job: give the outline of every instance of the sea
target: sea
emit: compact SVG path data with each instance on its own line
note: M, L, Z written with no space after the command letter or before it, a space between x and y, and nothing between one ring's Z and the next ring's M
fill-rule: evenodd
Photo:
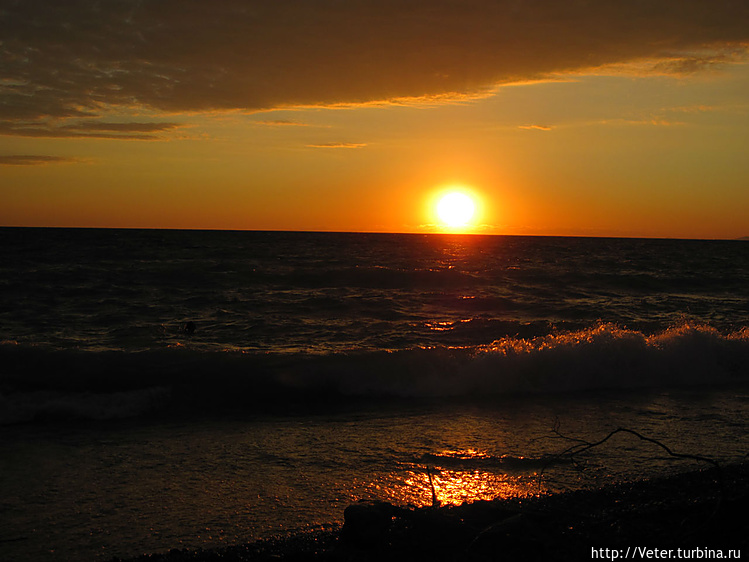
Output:
M20 228L1 228L0 233L0 559L7 561L97 561L179 549L208 549L341 525L345 506L365 499L419 506L512 497L522 498L703 468L704 464L667 453L704 456L722 463L741 462L749 452L749 241L727 241L463 235ZM569 455L570 446L600 442L583 454ZM622 427L654 441L629 433L607 435Z

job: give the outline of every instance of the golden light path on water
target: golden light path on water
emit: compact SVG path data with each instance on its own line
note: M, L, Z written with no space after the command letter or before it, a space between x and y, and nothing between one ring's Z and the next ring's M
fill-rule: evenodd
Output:
M512 498L524 498L543 494L547 491L537 472L510 473L510 470L479 468L469 468L472 463L481 464L491 458L483 452L471 449L458 451L446 450L434 456L434 465L410 465L406 470L382 476L369 484L370 492L376 497L397 505L429 506L433 504L432 485L440 505L459 505L466 502ZM444 465L464 464L465 468Z

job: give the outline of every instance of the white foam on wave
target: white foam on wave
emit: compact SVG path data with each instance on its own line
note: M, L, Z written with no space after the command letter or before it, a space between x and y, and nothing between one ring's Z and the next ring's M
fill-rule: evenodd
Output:
M489 345L469 348L435 348L394 353L390 368L375 370L363 366L363 376L351 376L339 381L344 392L354 394L391 394L399 396L428 397L473 396L531 393L554 393L589 390L618 389L727 383L749 379L749 327L730 334L722 334L710 326L685 322L660 333L651 335L605 323L583 330L549 335L530 339L504 338Z

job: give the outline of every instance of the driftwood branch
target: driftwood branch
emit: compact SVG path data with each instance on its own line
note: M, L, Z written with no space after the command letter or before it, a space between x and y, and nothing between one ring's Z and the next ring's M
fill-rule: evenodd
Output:
M643 441L654 444L662 449L670 456L676 458L693 460L708 463L720 470L720 464L715 460L711 458L692 454L675 452L669 447L660 441L646 436L636 431L626 428L621 427L611 431L608 435L597 441L591 442L576 438L569 438L561 434L557 428L552 429L556 434L565 439L576 441L576 444L559 453L559 457L572 457L603 444L618 434L624 433L632 435Z
M716 470L716 476L720 491L720 499L725 498L725 487L724 480L720 464L715 459L695 454L674 452L669 446L658 440L644 435L635 430L619 427L597 441L587 441L583 439L566 436L560 432L558 419L552 428L553 433L559 438L575 443L553 457L555 458L569 460L577 465L575 457L598 446L602 445L617 435L622 434L628 434L636 437L642 441L656 445L664 451L671 457L678 459L692 460L706 463L712 465Z

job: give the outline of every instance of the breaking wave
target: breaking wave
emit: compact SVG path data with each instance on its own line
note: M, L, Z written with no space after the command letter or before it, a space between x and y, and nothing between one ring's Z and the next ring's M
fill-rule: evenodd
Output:
M483 346L418 348L409 350L321 354L275 354L232 351L200 351L177 347L137 352L61 350L5 342L0 347L0 360L6 367L0 378L0 421L5 424L43 419L108 419L142 415L149 412L210 410L230 408L283 412L295 408L316 407L359 399L382 400L395 398L484 399L500 396L542 393L568 393L597 390L716 385L749 380L749 327L725 334L707 325L686 322L652 335L606 323L585 329L528 338L508 337Z

